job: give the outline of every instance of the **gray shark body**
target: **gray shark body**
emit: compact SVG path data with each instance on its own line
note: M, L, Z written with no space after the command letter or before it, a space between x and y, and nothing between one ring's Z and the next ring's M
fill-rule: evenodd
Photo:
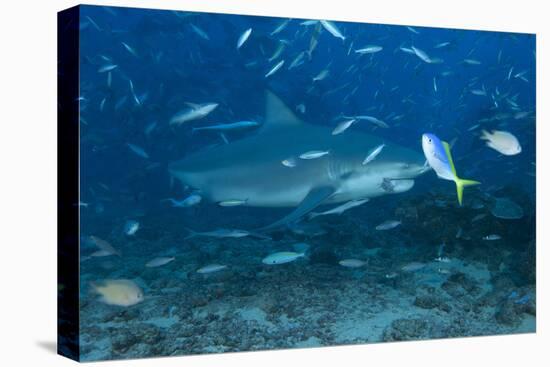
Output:
M331 135L331 128L303 123L274 94L267 92L265 122L257 134L237 141L198 152L169 165L170 173L186 185L199 189L203 197L214 202L242 200L246 206L267 207L296 207L288 216L263 229L273 229L293 222L319 205L344 202L349 200L375 197L387 194L407 191L414 186L414 178L426 170L423 156L415 151L384 141L377 137L351 129L340 135ZM369 151L383 143L385 147L372 163L362 164ZM300 159L300 155L310 151L330 151L327 155L314 159ZM283 164L284 159L296 162L292 168Z

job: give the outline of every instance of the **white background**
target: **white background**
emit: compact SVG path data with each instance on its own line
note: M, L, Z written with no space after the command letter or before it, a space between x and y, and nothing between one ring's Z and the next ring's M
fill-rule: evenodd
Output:
M59 0L30 1L13 0L3 2L0 14L0 170L1 174L0 195L0 366L63 366L75 363L55 355L56 320L56 12L78 3ZM165 358L103 363L102 366L213 366L315 365L366 366L388 365L457 366L503 366L548 365L550 359L548 265L549 258L548 181L549 128L548 101L549 34L548 11L543 5L547 1L475 1L463 0L447 1L335 0L331 1L277 0L241 0L117 1L93 1L102 4L326 19L537 33L537 179L538 183L537 334L528 335L473 338L282 351Z

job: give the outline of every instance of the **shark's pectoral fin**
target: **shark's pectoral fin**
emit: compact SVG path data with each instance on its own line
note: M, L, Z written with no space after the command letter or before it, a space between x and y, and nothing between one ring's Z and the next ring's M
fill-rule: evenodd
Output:
M321 204L325 200L331 196L336 191L334 187L326 186L312 189L295 210L283 218L265 227L258 229L261 231L269 231L274 230L292 223L300 218Z

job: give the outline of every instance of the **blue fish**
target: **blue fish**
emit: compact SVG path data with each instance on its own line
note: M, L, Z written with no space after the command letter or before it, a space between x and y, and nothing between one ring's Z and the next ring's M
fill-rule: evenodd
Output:
M522 297L514 302L516 304L523 305L527 303L530 299L531 298L530 295L527 294Z
M450 147L448 143L440 140L437 136L428 133L422 135L422 145L425 156L429 165L436 173L439 178L455 182L457 191L458 203L462 206L463 190L465 186L477 185L481 183L477 181L458 178L451 154Z

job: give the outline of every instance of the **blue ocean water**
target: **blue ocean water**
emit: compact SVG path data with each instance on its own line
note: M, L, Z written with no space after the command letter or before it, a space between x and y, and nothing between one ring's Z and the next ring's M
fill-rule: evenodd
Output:
M535 332L535 35L526 34L214 14L122 8L82 6L80 20L80 72L81 358L87 360L271 349L528 332ZM454 182L439 178L425 161L421 137L428 132L449 143L458 176L482 183L464 189L464 204L459 206ZM354 200L370 199L339 214L309 215L309 210L269 232L260 229L290 214L300 204L284 198L288 191L303 199L297 184L305 181L315 195L327 195L312 211L318 214ZM334 203L345 183L361 174L376 176L375 194L355 195ZM280 111L291 111L300 126L276 127L266 116L266 93L271 93ZM318 189L319 174L308 167L336 160L340 148L361 160L327 165L332 184ZM219 193L235 184L244 191L251 181L262 183L251 196ZM192 130L198 128L251 120L256 126L234 129ZM413 161L423 168L411 177L395 175L413 167ZM356 120L340 134L333 131L341 122ZM392 171L381 165L391 157L400 168ZM325 142L338 141L336 149L323 149ZM184 175L174 171L180 161ZM408 181L415 185L398 192ZM485 129L492 144L483 139ZM299 156L311 152L312 160ZM355 149L364 141L364 150Z

